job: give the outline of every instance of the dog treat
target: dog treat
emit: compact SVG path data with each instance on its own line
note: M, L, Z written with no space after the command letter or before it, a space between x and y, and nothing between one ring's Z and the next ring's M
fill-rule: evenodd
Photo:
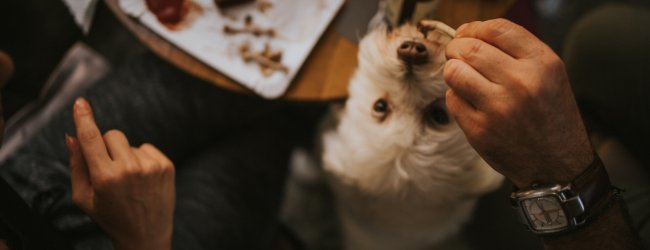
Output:
M264 13L269 9L273 7L273 5L272 3L267 1L262 0L257 2L257 10L261 12L262 13Z
M188 11L187 6L186 0L146 0L146 4L149 9L155 14L158 20L162 23L166 25L175 25L181 22Z
M281 63L282 55L282 51L272 51L267 43L262 52L252 52L248 43L244 43L240 45L239 51L241 56L245 62L256 62L260 66L262 74L267 77L276 71L280 71L286 74L288 73L288 68Z
M243 33L249 33L254 35L255 36L260 36L265 35L270 37L274 37L276 32L272 29L264 29L257 27L249 27L237 28L227 25L225 25L223 31L227 34L231 35Z
M251 16L249 14L244 20L244 27L240 28L233 27L225 24L223 30L225 34L234 35L234 34L247 33L253 34L255 36L260 36L265 35L271 37L275 37L275 30L270 28L262 28L254 24Z
M456 32L453 28L452 28L445 24L441 22L432 20L422 20L418 22L417 27L420 32L424 34L425 38L426 37L429 31L438 31L449 36L454 39Z

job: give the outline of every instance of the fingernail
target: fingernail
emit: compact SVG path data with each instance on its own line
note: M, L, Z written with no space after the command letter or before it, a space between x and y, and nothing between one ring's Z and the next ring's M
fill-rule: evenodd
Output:
M468 23L466 23L464 24L459 27L458 28L456 31L456 36L458 37L461 33L468 25Z
M89 105L87 101L82 97L78 97L75 101L74 104L74 108L75 112L78 112L78 114L85 114L89 113Z

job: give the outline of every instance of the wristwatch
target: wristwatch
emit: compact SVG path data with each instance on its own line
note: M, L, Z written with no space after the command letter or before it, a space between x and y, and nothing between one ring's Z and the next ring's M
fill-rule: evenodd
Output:
M527 189L514 191L510 197L513 208L516 210L527 229L536 234L542 236L561 234L575 230L587 222L601 211L617 193L610 183L608 175L598 155L594 154L594 160L587 169L571 182L567 184L557 184L535 185Z

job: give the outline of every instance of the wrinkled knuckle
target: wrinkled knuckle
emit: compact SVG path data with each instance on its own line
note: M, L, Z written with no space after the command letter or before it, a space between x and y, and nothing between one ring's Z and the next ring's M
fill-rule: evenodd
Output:
M497 31L506 31L512 29L512 28L515 24L508 20L504 18L498 18L490 20L489 20L484 23L490 28Z
M507 33L517 27L517 25L503 18L499 18L497 19L490 20L484 22L485 26L485 27L484 31L486 36L493 37L497 37Z
M138 177L145 177L150 175L154 173L158 167L158 164L153 161L149 160L141 160L140 163L139 167L135 169L131 172L132 175Z
M138 168L125 168L115 173L116 179L118 178L121 179L127 179L137 175L139 171Z
M158 164L157 164L152 163L148 165L148 167L142 169L141 173L141 177L146 177L155 176L159 175L161 171L160 169L161 169Z
M114 186L118 183L120 179L120 175L103 175L99 177L98 177L93 180L93 185L95 189L99 192L105 191L107 190L111 190L113 186Z
M134 163L130 163L127 165L122 165L125 167L116 173L119 175L119 178L127 178L136 177L140 175L141 168L139 164Z
M164 168L161 163L155 162L151 162L150 164L149 162L149 167L147 168L150 172L150 174L160 174L164 172Z
M139 148L143 149L147 148L152 149L156 149L156 147L150 143L143 143Z
M158 167L154 169L154 171L155 175L162 176L166 175L168 170L164 167L161 165L158 166Z
M122 163L124 169L127 173L131 172L135 172L140 167L138 163L131 161L126 161Z
M537 71L521 70L508 75L509 79L508 81L509 85L507 93L515 93L515 95L520 91L530 85L535 85L539 78Z
M534 104L538 102L546 87L544 84L537 84L533 86L529 88L528 88L520 94L521 102L524 104L517 107L511 107L509 111L513 114L521 111L521 107L525 105L530 105Z
M486 119L489 121L484 122L484 128L488 130L492 129L491 126L493 125L494 121L499 121L497 122L505 123L512 115L511 108L512 110L512 103L507 103L497 102L499 103L494 103L494 105L490 106L489 113L490 118ZM518 102L514 102L519 104L521 105L522 104Z
M553 84L544 84L543 78L542 80L541 78L535 81L532 81L532 84L527 84L529 85L518 92L518 98L522 105L528 105L534 103L536 99L542 98L547 91L553 89Z
M157 160L159 164L159 173L161 173L163 175L175 174L175 167L172 161L165 157L157 159Z
M173 163L171 161L167 160L163 160L161 164L161 169L166 173L174 172L175 168Z
M483 49L483 42L476 40L472 39L474 40L468 40L465 46L461 47L460 52L462 57L467 60L472 61L474 61L480 54Z
M143 176L143 169L139 167L135 168L130 168L125 170L120 173L122 179L123 178L139 178Z
M78 132L77 137L78 135L79 140L84 141L93 141L99 139L101 136L98 130L94 129L86 129Z
M171 160L167 159L163 159L163 166L167 168L171 168L171 169L175 168L175 166L173 162Z
M147 159L142 162L144 168L149 169L154 169L159 168L161 164L157 161L156 160L147 158Z
M564 71L565 67L564 63L563 62L559 57L555 56L550 56L544 63L546 73L547 72L559 72Z

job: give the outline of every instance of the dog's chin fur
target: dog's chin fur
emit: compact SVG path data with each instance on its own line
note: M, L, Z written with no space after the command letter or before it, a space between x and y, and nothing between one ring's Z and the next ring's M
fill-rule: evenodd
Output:
M444 46L451 38L433 35L425 37L414 26L406 25L389 31L383 27L377 28L361 40L358 58L359 64L349 86L349 98L342 110L331 111L338 123L323 133L323 163L336 196L346 248L351 250L364 249L420 249L435 246L458 232L463 223L469 219L478 196L495 189L501 184L503 177L491 169L470 146L462 132L450 116L450 124L432 124L425 121L427 107L434 103L444 106L444 97L447 87L441 74L445 61ZM417 41L425 44L430 55L428 63L410 67L397 58L397 48L405 41ZM386 116L378 118L373 106L378 99L385 99L389 108Z

